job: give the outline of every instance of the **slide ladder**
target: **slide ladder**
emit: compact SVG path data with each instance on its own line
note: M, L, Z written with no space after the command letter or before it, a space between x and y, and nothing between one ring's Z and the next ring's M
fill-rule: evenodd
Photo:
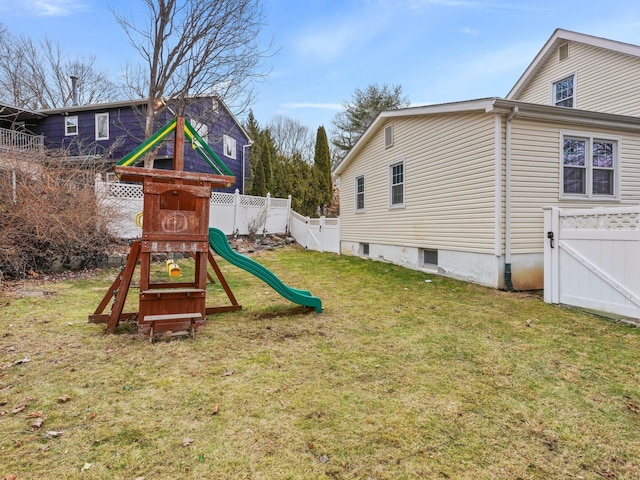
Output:
M237 267L247 271L269 285L284 298L300 305L313 308L318 312L322 312L322 303L320 299L314 296L308 291L290 287L285 284L272 272L257 262L243 255L238 253L232 249L224 232L216 228L209 228L209 243L211 247L216 253L229 262Z

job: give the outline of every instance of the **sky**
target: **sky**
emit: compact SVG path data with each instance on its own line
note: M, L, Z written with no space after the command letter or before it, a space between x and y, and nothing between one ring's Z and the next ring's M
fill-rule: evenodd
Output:
M356 88L364 89L369 85L399 85L412 106L434 104L506 95L554 31L559 28L640 45L640 3L635 0L353 0L262 0L264 24L258 38L263 46L272 45L272 55L264 60L265 79L255 84L256 98L251 107L259 124L264 126L279 114L292 118L313 130L322 125L330 132L332 119L352 97ZM96 66L110 72L117 81L125 65L139 62L140 58L113 17L112 10L144 18L143 0L0 0L0 22L12 33L26 35L34 40L48 38L59 42L70 55L96 56Z

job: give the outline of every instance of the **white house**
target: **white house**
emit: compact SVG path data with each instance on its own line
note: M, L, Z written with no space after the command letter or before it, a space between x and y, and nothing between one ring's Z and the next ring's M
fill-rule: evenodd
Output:
M640 201L640 81L640 47L559 29L555 31L506 98L489 98L388 111L379 114L334 172L339 178L341 202L341 253L373 258L498 288L522 290L543 288L543 249L544 245L543 206L590 207L636 204Z

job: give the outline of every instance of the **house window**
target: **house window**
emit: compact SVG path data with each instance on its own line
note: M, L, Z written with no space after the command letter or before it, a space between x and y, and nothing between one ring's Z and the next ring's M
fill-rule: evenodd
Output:
M77 135L78 133L78 117L76 116L67 116L69 117L65 117L65 135L68 136L73 135Z
M553 103L555 106L568 107L574 107L574 74L553 84Z
M95 136L96 140L109 140L109 113L100 113L95 115Z
M393 128L393 124L392 124L385 127L384 134L385 148L387 148L393 146L394 141Z
M365 179L363 175L356 177L355 182L355 193L356 191L355 203L356 211L364 211L365 207Z
M562 139L563 150L562 171L562 198L569 198L582 197L589 198L619 198L619 162L618 158L619 146L620 141L592 136L565 134Z
M236 158L236 141L234 138L224 134L223 139L223 143L224 155L231 158Z
M363 243L359 246L361 247L360 249L361 255L365 256L369 256L370 254L369 243Z
M208 140L209 128L207 124L206 124L195 121L192 121L191 123L194 129L198 134L203 139L205 143L208 143L209 139Z
M390 205L393 207L399 207L404 206L404 162L400 162L390 166Z

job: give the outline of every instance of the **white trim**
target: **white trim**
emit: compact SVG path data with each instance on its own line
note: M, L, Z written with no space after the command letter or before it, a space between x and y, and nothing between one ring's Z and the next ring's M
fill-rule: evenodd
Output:
M559 200L581 200L602 202L603 201L620 201L621 197L621 159L622 137L617 135L603 134L596 132L565 130L559 130ZM613 195L594 195L592 183L592 164L586 160L586 179L585 194L564 194L564 137L574 137L587 139L590 148L594 139L614 142L615 146L614 165L613 169L614 175L614 191ZM592 159L590 154L587 160Z
M390 209L405 208L406 202L406 166L405 159L403 158L388 164L388 204ZM392 180L393 182L393 167L397 166L402 164L402 203L394 204L392 203L393 197L392 186L393 188Z
M502 184L502 115L495 115L494 124L494 152L495 176L494 221L494 252L497 257L501 255L501 228Z
M95 127L95 141L102 140L109 140L109 114L107 111L102 113L96 113L94 117ZM106 136L99 136L99 117L106 117Z

